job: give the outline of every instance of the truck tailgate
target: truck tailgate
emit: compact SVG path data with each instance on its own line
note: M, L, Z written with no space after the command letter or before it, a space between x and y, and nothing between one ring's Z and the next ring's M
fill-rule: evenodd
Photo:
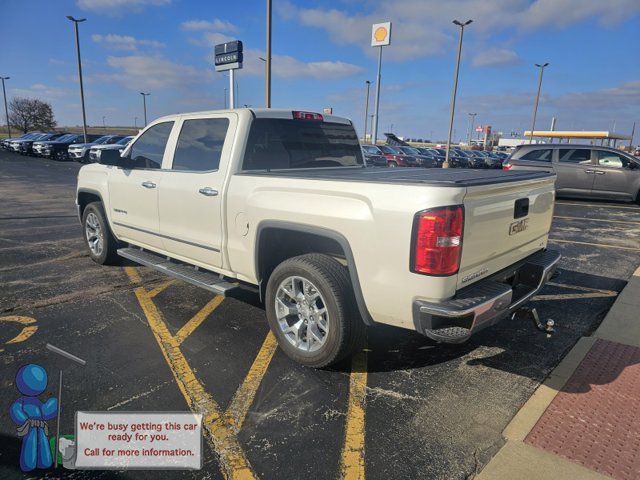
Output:
M465 219L461 262L457 282L457 289L470 285L476 281L497 272L546 247L548 233L552 222L554 206L554 189L555 175L533 179L516 182L468 187L464 200Z

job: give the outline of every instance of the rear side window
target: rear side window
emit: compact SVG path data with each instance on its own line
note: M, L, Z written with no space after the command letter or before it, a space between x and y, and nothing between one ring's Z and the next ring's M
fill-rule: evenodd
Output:
M199 171L210 171L219 169L220 159L229 124L229 120L225 118L210 118L204 119L185 120L181 129L174 155L172 169L176 170Z
M164 122L155 125L144 132L133 145L129 153L129 157L132 162L131 168L144 169L142 168L157 169L161 168L163 156L170 133L173 126L174 122Z
M517 160L541 161L547 162L551 162L552 156L552 149L537 149L526 153L521 157Z
M270 119L265 118L254 120L251 126L243 166L243 170L258 170L352 166L363 166L362 152L355 131L351 125L320 121L290 119Z
M588 149L559 149L559 161L564 163L583 164L587 164L591 163L591 151Z

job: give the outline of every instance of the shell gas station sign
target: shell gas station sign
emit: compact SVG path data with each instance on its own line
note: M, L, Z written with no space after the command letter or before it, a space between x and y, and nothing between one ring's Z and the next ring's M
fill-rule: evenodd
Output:
M371 47L383 46L386 46L390 44L391 30L391 22L385 22L383 23L373 24L372 29Z

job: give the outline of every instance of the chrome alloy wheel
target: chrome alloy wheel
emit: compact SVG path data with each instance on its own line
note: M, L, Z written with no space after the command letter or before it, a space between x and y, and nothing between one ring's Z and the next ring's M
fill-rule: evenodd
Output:
M329 332L329 317L325 302L318 288L310 281L302 277L290 276L281 282L276 293L275 311L279 327L287 341L296 348L305 352L315 352L323 346Z
M97 216L95 213L91 212L86 216L85 227L85 231L88 245L92 253L97 257L101 256L104 246L104 235Z

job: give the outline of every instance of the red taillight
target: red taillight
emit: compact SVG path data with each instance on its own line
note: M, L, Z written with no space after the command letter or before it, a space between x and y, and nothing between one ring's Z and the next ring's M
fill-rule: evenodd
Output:
M464 219L463 206L450 206L427 210L417 213L414 223L413 232L413 247L411 263L411 272L432 275L451 275L458 272L462 246L462 239Z
M323 117L322 115L318 113L299 111L294 111L292 112L293 116L293 119L306 120L323 121Z
M513 166L509 163L505 163L502 165L502 169L505 170L510 170L512 167Z

